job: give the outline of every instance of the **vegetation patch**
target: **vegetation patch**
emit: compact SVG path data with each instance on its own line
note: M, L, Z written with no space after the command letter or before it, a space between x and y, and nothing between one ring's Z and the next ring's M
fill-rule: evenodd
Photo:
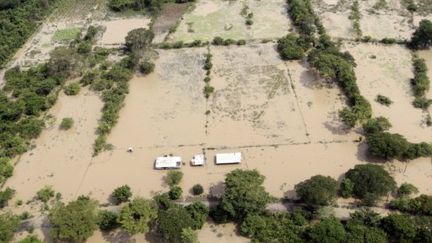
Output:
M69 28L65 29L57 30L54 34L52 38L52 40L56 42L71 41L77 38L79 38L79 36L81 32L81 28Z

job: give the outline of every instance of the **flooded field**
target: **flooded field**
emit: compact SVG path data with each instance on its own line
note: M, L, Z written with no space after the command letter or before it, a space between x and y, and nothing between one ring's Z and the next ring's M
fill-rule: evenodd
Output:
M142 28L148 28L150 22L150 18L142 17L137 17L135 18L131 18L115 19L107 21L100 22L97 24L105 28L105 31L102 37L98 42L99 45L116 45L125 43L125 38L130 31L135 29Z
M372 105L374 116L382 116L388 118L393 127L390 131L402 134L410 141L415 142L420 142L429 141L432 136L432 129L425 125L426 114L420 109L414 108L412 104L414 97L411 88L410 81L413 77L412 64L412 56L410 51L404 47L396 45L390 46L370 44L347 44L345 47L354 57L358 65L356 69L357 82L363 95L369 100ZM394 102L388 107L380 104L375 101L377 94L380 94L388 97Z
M288 33L291 27L289 19L286 13L286 2L283 0L274 0L258 1L252 0L234 1L212 0L203 0L197 2L194 10L186 14L178 27L175 33L170 36L169 41L182 41L189 42L195 40L211 40L218 35L223 38L240 39L257 39L278 38L283 36ZM252 13L252 17L253 25L246 25L246 15Z

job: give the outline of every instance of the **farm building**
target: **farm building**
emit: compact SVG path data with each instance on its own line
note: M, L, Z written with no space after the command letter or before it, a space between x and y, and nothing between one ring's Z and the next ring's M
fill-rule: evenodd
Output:
M224 153L216 154L216 164L237 164L241 163L241 160L242 156L240 152L235 152L237 153Z
M155 162L155 169L179 169L181 166L182 162L182 158L177 156L166 156L164 157L158 157Z

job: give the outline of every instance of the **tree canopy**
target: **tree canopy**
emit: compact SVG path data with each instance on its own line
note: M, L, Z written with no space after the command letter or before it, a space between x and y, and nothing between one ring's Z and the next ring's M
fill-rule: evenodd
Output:
M156 206L153 201L146 200L141 198L135 198L130 203L123 207L120 213L119 218L119 222L121 226L124 230L130 234L147 233L150 229L149 225L157 216L157 211Z
M7 213L0 214L0 242L9 242L13 239L14 233L18 230L19 226L19 217L9 212L5 212Z
M432 22L429 20L424 19L420 22L419 26L414 33L411 40L410 45L412 48L417 49L422 49L429 48L432 44Z
M228 215L232 219L240 220L249 215L247 214L260 212L265 209L266 204L270 201L270 196L265 190L262 184L263 184L265 178L255 170L246 170L236 169L227 174L225 180L225 191L221 200L220 206Z
M59 241L81 242L90 237L97 228L97 223L98 219L97 214L97 209L98 203L95 201L86 197L81 196L78 199L67 204L60 203L53 207L50 211L48 218L51 223L51 228L50 233L53 239Z
M335 198L336 198L338 189L338 184L336 180L332 178L327 176L318 175L313 177L296 185L295 188L296 192L300 199L306 203L311 205L322 206L326 206L332 203Z

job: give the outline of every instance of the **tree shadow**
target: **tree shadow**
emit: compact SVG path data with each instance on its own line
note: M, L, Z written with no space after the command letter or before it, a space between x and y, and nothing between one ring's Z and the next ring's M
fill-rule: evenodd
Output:
M102 235L104 239L108 242L113 243L127 243L136 242L136 240L132 239L130 235L126 232L122 230L116 230L112 231L102 232Z

